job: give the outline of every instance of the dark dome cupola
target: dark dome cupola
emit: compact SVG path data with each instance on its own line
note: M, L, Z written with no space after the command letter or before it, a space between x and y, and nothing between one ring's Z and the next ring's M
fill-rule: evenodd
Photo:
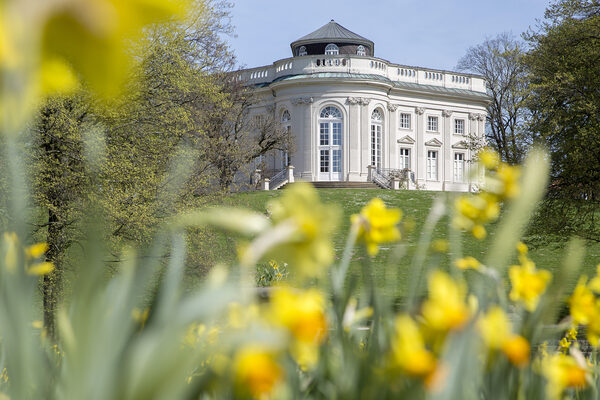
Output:
M332 20L330 22L313 32L291 43L291 47L293 56L318 55L329 54L333 55L337 54L344 55L374 56L374 43L371 41L345 28Z

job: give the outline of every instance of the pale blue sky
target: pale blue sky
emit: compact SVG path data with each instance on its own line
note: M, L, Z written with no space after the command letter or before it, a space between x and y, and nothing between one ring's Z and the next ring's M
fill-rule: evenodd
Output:
M239 65L254 67L270 64L277 60L291 56L290 43L334 19L346 28L375 42L375 55L395 63L416 66L453 70L459 58L463 56L469 47L501 32L509 31L517 35L536 24L536 19L541 19L550 0L465 0L459 1L445 0L234 0L233 23L236 27L237 38L230 38L230 42L238 58Z

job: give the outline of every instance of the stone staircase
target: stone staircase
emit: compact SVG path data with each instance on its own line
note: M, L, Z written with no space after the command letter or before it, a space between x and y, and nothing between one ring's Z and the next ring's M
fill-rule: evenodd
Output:
M381 189L381 187L372 182L360 182L339 181L335 182L310 182L315 188L320 189ZM286 187L294 183L282 186Z

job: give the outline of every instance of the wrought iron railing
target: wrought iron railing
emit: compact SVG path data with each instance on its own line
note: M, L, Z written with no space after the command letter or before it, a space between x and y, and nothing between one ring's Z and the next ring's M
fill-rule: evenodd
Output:
M283 185L288 179L287 168L284 168L275 174L270 178L269 187L273 190L277 189L278 187Z
M372 179L375 183L384 188L393 189L393 180L399 180L404 187L408 189L408 183L410 179L414 184L414 173L408 169L377 168L373 172Z

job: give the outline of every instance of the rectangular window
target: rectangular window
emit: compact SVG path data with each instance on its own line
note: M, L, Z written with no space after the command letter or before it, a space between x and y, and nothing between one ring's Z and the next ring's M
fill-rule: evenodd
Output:
M465 131L465 120L463 119L456 119L455 122L455 126L454 133L457 134L463 135Z
M400 169L410 169L410 149L406 148L401 148L400 151Z
M427 131L438 132L438 117L436 116L428 116L428 118Z
M464 182L465 159L464 153L455 153L454 156L454 181L457 182Z
M410 129L411 127L411 114L407 113L401 113L400 116L400 128L405 129Z
M342 124L340 123L332 123L333 135L333 144L334 146L339 145L341 145L342 135Z
M329 164L330 166L329 159L329 150L320 150L320 172L329 172Z
M437 151L433 151L429 150L427 156L427 179L430 180L434 180L434 181L438 180L438 153Z
M337 173L341 172L341 150L337 149L333 149L335 150L332 150L332 162L333 160L332 167L332 172Z
M320 145L329 145L329 124L327 123L320 123Z

